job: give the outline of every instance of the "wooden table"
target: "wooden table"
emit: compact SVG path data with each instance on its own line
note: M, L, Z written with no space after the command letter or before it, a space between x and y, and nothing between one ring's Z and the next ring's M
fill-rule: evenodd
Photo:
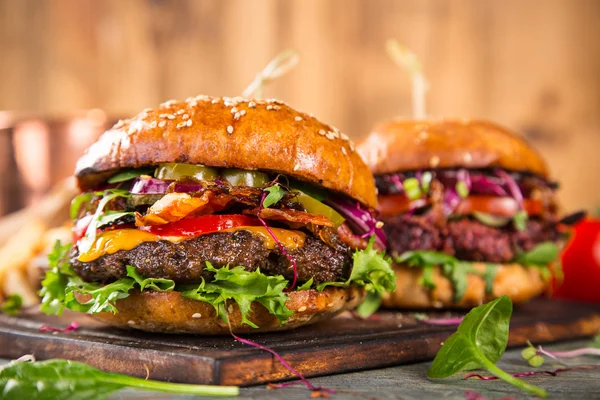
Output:
M337 394L333 399L357 399L366 398L389 399L449 399L465 400L465 391L473 390L483 395L487 399L497 399L505 397L512 397L518 399L529 398L524 393L511 386L500 381L492 381L462 380L463 373L447 379L439 380L428 380L425 375L430 362L414 364L310 379L317 386L323 386L339 390L353 391L361 396L344 393ZM554 377L542 375L526 378L528 382L544 387L549 393L549 399L600 399L600 369L581 371L569 371ZM305 400L309 398L310 392L300 388L290 387L278 390L270 390L263 386L240 389L240 399L266 399ZM499 364L504 370L512 372L523 371L532 369L520 357L520 349L513 349L506 353ZM111 398L124 400L135 399L192 399L188 396L177 396L129 390L118 392ZM590 341L578 341L545 346L546 349L562 350L585 346ZM567 361L572 365L595 365L600 367L600 357L581 357ZM552 363L547 360L542 369L554 369ZM0 360L1 364L8 360Z

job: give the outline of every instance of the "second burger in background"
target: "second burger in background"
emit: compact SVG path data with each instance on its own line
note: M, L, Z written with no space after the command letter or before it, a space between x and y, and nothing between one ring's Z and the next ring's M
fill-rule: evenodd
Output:
M170 101L155 109L148 109L106 131L77 163L76 177L82 192L73 202L71 212L74 223L73 245L57 247L51 259L53 266L43 282L43 312L59 313L65 308L93 314L114 325L150 331L208 334L269 331L294 328L332 316L359 303L365 291L377 293L393 289L395 281L390 264L373 246L384 247L373 213L378 201L372 175L345 134L276 100L267 101L199 96L182 102Z
M395 261L394 267L397 277L397 290L382 301L385 306L407 308L471 307L507 294L515 302L526 301L545 292L549 286L554 266L558 267L560 235L554 193L558 185L549 179L547 167L540 155L523 140L505 128L490 122L460 120L418 121L394 120L377 126L357 148L375 175L384 228L388 241L388 251Z

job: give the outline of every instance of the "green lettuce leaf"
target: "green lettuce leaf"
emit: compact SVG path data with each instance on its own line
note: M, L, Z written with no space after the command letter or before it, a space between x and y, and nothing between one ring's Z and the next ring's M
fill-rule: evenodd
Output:
M547 241L539 244L529 251L524 253L520 254L516 261L517 262L523 265L546 266L551 263L558 260L559 254L560 253L558 245L556 243Z
M14 315L18 314L21 309L23 302L22 297L17 294L11 294L6 298L0 307L0 310L4 313L10 315Z
M367 291L376 293L389 292L395 290L396 284L396 280L395 275L391 267L390 260L386 257L384 252L379 252L372 247L376 236L372 235L369 241L367 248L363 250L357 250L353 255L353 266L351 274L348 280L344 282L325 282L318 285L317 290L321 291L327 286L347 287L351 284L355 284L360 286L364 286Z
M206 302L214 306L222 317L227 300L232 300L236 302L240 310L243 322L252 327L258 327L248 319L251 312L251 303L255 301L261 304L283 324L293 313L285 304L289 297L283 292L289 282L282 275L269 276L265 275L258 270L250 272L240 266L232 268L224 267L216 269L207 261L206 270L214 273L214 277L212 282L203 281L198 287L182 291L182 296L192 299Z
M362 318L367 318L377 311L381 305L382 299L380 294L375 292L368 292L367 295L361 304L355 310L357 315Z

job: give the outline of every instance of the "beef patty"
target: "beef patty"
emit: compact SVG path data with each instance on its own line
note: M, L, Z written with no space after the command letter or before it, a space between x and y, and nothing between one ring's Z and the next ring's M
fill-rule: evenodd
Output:
M496 228L488 226L470 218L463 218L459 220L449 221L443 226L437 225L426 216L419 216L404 214L400 214L395 216L382 218L385 224L383 228L387 236L389 250L395 256L411 250L424 250L441 251L455 256L459 259L469 261L481 261L495 263L507 263L513 261L518 255L519 250L529 251L538 244L545 241L559 241L560 234L552 223L535 220L529 220L525 231L520 232L511 227Z
M171 279L178 283L198 283L202 278L210 279L212 274L203 270L208 261L216 268L227 266L243 266L246 270L253 271L259 268L266 275L283 275L286 279L293 280L293 266L286 256L278 248L270 249L265 247L262 239L244 230L234 232L225 232L208 234L177 243L166 241L145 242L130 250L122 250L112 254L103 256L91 262L81 262L77 260L78 253L75 247L72 253L70 263L75 272L86 281L107 283L126 276L126 266L130 265L135 267L139 273L148 278L164 278ZM352 266L352 256L349 247L336 240L335 249L307 233L304 245L294 250L285 250L296 262L299 282L306 282L312 277L315 283L348 279Z

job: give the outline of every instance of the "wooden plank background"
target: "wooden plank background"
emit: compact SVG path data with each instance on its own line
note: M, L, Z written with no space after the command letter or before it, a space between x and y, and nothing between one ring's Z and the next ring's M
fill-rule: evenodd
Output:
M566 209L599 207L600 131L600 1L590 0L408 0L404 1L330 0L253 1L235 0L173 0L0 0L0 109L30 111L54 116L76 109L101 108L113 115L128 115L170 98L185 98L194 94L237 95L272 56L286 48L296 48L302 55L301 63L293 72L267 89L268 97L278 97L337 126L356 139L365 134L376 121L398 115L410 115L410 87L408 79L391 63L384 50L384 41L393 36L413 49L421 58L431 86L427 109L432 116L488 117L521 131L549 158L554 175L563 183L560 197Z

